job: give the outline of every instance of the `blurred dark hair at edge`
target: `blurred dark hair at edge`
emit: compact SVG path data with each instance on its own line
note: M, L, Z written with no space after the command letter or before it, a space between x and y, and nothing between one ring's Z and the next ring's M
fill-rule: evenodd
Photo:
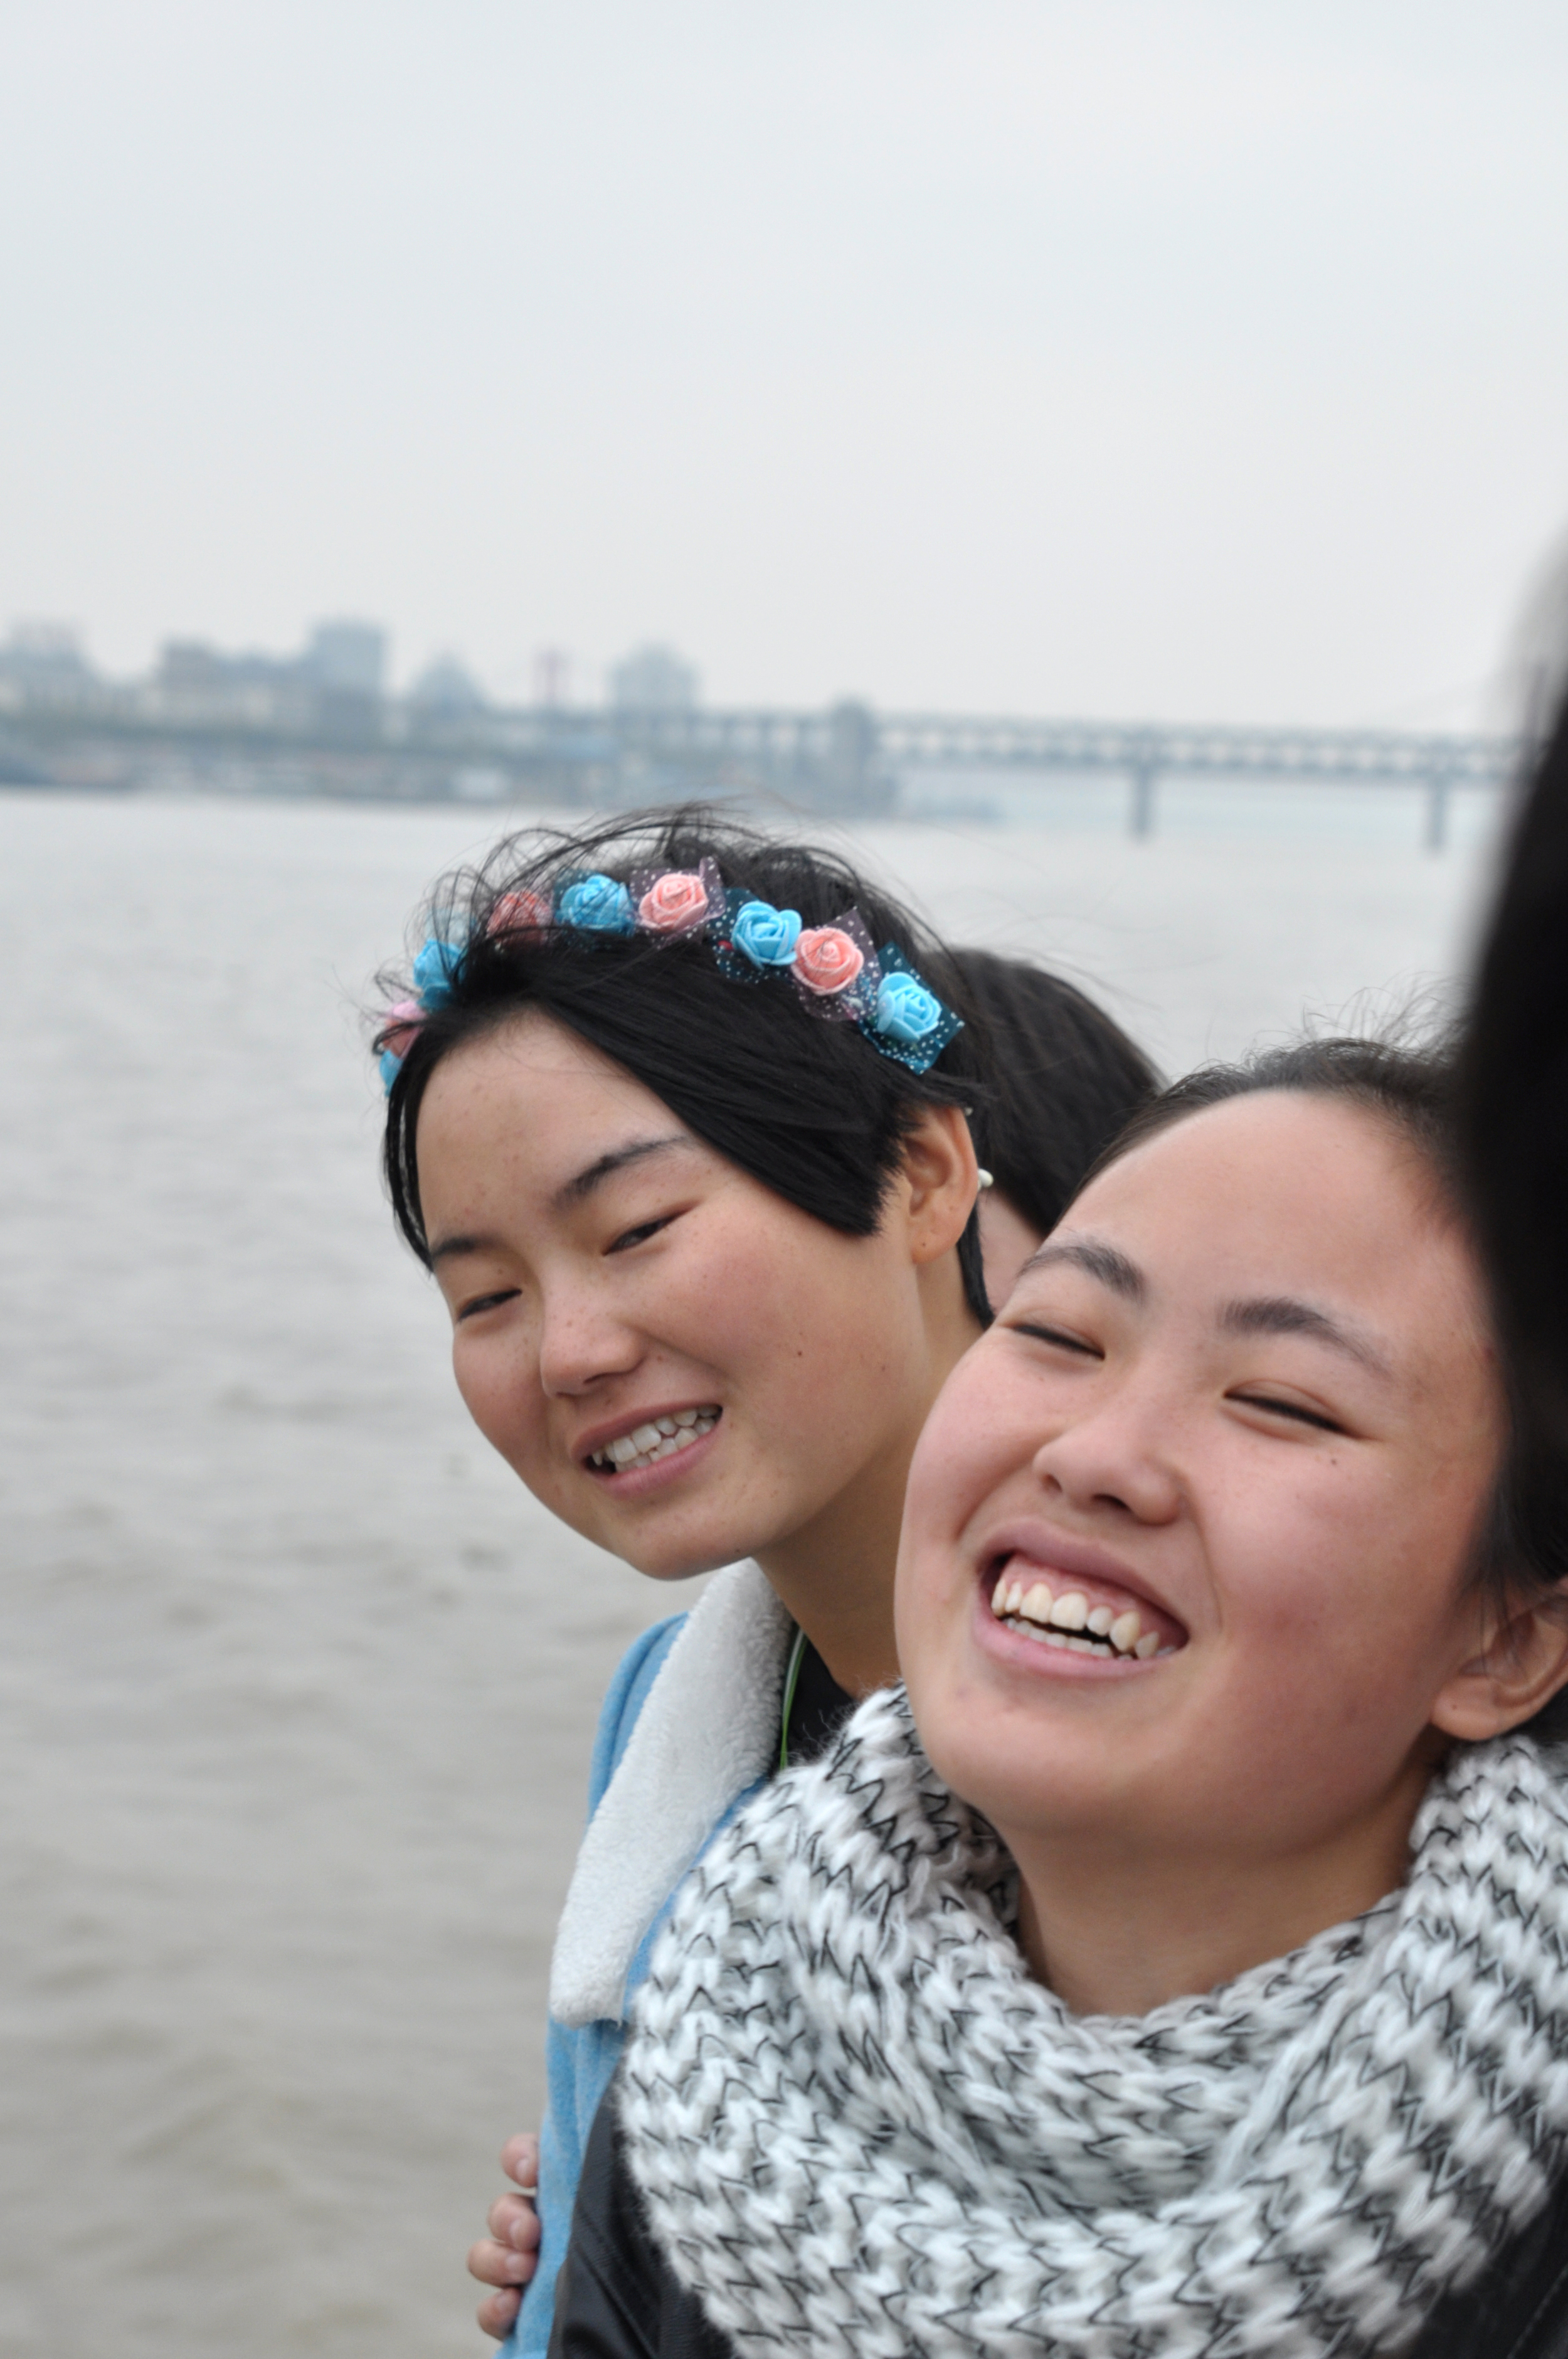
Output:
M1502 1326L1511 1347L1517 1381L1530 1416L1568 1448L1568 692L1563 692L1529 762L1479 960L1461 1067L1463 1134L1478 1230L1493 1267Z
M1565 601L1559 582L1552 673L1544 692L1538 689L1513 821L1480 950L1460 1061L1460 1136L1475 1224L1490 1268L1511 1392L1516 1435L1515 1520L1525 1545L1568 1569L1568 668L1563 662Z
M427 1262L416 1151L419 1106L432 1073L450 1050L529 1008L546 1014L634 1075L697 1136L786 1201L848 1235L872 1234L908 1136L926 1105L961 1105L969 1114L979 1160L1043 1230L1054 1225L1088 1162L1152 1084L1152 1071L1126 1037L1079 992L1022 964L973 951L957 960L912 912L841 854L782 839L698 804L615 816L575 830L538 828L503 840L478 866L457 870L438 883L422 913L422 932L465 947L449 998L427 1016L392 1084L387 1108L384 1164L395 1220L411 1248ZM965 1025L925 1075L881 1053L854 1025L808 1015L787 975L760 973L755 983L726 976L705 940L491 924L508 895L549 895L563 874L604 873L625 884L640 870L697 869L705 859L716 861L725 885L822 927L858 908L877 948L892 941ZM967 1299L977 1318L989 1321L976 1215L957 1249ZM390 996L406 992L406 979L389 972L378 979Z

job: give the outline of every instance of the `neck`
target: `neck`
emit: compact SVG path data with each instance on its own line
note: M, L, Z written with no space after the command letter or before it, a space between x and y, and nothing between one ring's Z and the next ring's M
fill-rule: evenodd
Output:
M911 1369L876 1450L842 1492L807 1523L755 1555L761 1569L838 1685L857 1699L899 1678L892 1605L894 1571L910 1461L935 1397L954 1364L981 1332L964 1299L956 1255L947 1256L952 1266L922 1271L926 1349L918 1368Z
M1432 1771L1430 1762L1412 1762L1372 1814L1300 1854L1266 1857L1173 1854L1169 1848L1107 1845L1103 1837L1079 1843L1007 1837L1021 1871L1019 1940L1034 1972L1076 2014L1141 2015L1177 1997L1206 1994L1255 1966L1286 1955L1325 1930L1364 1913L1403 1882L1408 1872L1410 1827Z
M898 1530L910 1459L923 1418L878 1464L874 1479L861 1478L850 1496L840 1495L820 1516L756 1559L770 1582L840 1687L858 1698L899 1677L893 1634L892 1587Z

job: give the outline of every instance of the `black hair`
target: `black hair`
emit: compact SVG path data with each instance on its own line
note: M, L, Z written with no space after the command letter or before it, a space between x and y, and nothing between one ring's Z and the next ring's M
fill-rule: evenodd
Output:
M855 1025L808 1015L787 974L759 973L755 984L726 975L706 939L606 934L508 921L507 897L550 896L563 875L597 872L628 884L640 870L693 870L716 861L725 886L799 915L808 928L829 924L858 908L878 950L892 942L948 1006L968 1016L968 994L943 945L908 910L839 855L771 838L698 804L612 817L574 832L539 829L503 840L478 867L455 872L438 884L424 911L424 932L459 947L446 998L425 1016L389 1088L384 1164L395 1220L408 1245L428 1265L416 1159L416 1121L429 1077L448 1052L527 1008L542 1011L633 1074L698 1137L789 1202L849 1236L873 1234L908 1137L926 1105L979 1110L986 1096L983 1024L968 1021L924 1075L882 1054ZM977 1220L972 1214L957 1248L968 1303L982 1324L989 1322ZM389 993L407 988L390 973L379 979ZM397 1034L384 1023L377 1048Z
M1442 1038L1427 1049L1372 1038L1325 1037L1266 1049L1238 1063L1203 1068L1173 1084L1139 1111L1098 1161L1090 1178L1189 1115L1239 1096L1264 1092L1290 1092L1348 1102L1380 1120L1414 1152L1433 1184L1434 1207L1473 1233L1460 1125L1460 1061L1453 1038ZM1504 1352L1503 1381L1508 1399L1508 1437L1497 1482L1474 1538L1469 1578L1487 1597L1501 1621L1523 1602L1539 1603L1568 1577L1568 1519L1551 1510L1565 1495L1543 1493L1539 1453ZM1526 1725L1532 1734L1553 1742L1568 1733L1568 1692L1552 1698Z
M1524 1410L1542 1442L1568 1450L1568 695L1564 695L1528 775L1480 959L1460 1068L1461 1132L1476 1223L1494 1276L1499 1323L1508 1343Z
M1527 767L1498 891L1483 941L1459 1062L1459 1131L1463 1165L1474 1222L1490 1273L1512 1397L1515 1435L1510 1514L1520 1549L1568 1573L1568 691L1561 690ZM1552 1734L1568 1734L1568 1704Z
M973 1123L978 1158L992 1174L998 1191L1044 1235L1053 1229L1107 1144L1160 1085L1156 1069L1125 1032L1082 991L1028 960L960 946L950 952L985 1032L989 1091Z

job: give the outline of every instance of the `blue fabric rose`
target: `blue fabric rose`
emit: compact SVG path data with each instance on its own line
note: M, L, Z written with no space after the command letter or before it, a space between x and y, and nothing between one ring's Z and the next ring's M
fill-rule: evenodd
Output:
M419 1002L427 1013L446 1003L452 995L453 982L463 955L464 946L431 937L427 940L414 962L413 981Z
M578 878L560 892L556 915L561 923L582 929L619 935L631 934L635 930L635 916L630 893L626 886L600 872Z
M730 934L734 946L757 966L787 966L792 962L802 929L802 917L794 909L780 909L757 898L745 902L734 918Z
M911 972L884 973L878 986L873 1023L875 1029L899 1043L908 1045L920 1041L936 1028L945 1013L941 1001Z

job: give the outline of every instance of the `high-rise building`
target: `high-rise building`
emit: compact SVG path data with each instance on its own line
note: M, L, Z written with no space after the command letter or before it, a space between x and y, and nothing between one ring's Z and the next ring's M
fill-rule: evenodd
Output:
M319 688L377 700L383 693L387 653L387 634L379 626L360 621L341 620L319 623L311 632L304 657L304 669Z
M636 649L610 670L611 701L620 710L633 712L677 712L689 710L697 702L698 680L696 670L667 647L652 644Z
M486 698L474 678L453 654L438 655L421 673L408 692L408 704L420 717L449 723L469 719L486 709Z
M24 621L14 625L8 640L0 646L0 701L11 709L80 710L102 701L104 684L89 661L80 633L71 625Z

